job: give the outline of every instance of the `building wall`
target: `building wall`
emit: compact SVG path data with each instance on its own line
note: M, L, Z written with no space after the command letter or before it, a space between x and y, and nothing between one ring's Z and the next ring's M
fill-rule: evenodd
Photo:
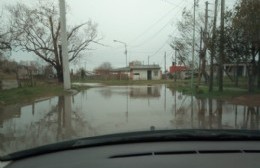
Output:
M134 70L132 71L133 75L133 80L147 80L147 70Z
M160 80L161 78L161 71L158 69L154 70L152 70L152 80Z
M133 70L132 73L133 80L148 80L148 78L147 74L148 70L146 69L142 70ZM159 80L161 79L161 75L160 70L154 69L156 70L152 69L151 72L151 80Z
M236 64L224 64L224 68L226 71L224 71L224 76L227 76L227 71L228 73L229 75L234 76L236 74L237 68L236 70L237 66ZM239 64L238 69L239 67L239 74L237 75L244 77L248 76L247 75L247 68L246 64Z

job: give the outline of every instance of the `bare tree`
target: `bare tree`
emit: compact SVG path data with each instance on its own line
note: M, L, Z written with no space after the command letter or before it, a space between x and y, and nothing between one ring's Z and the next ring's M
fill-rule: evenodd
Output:
M7 51L10 51L11 49L10 40L9 36L10 38L9 34L10 35L3 23L2 14L0 17L1 24L0 22L0 57L3 57L3 53Z
M103 62L103 63L96 68L95 67L95 72L102 75L108 75L110 71L111 69L112 71L112 66L110 62Z
M50 1L48 3L39 1L39 4L34 6L24 5L26 4L18 3L13 6L9 6L8 10L10 14L10 30L12 35L13 41L12 45L17 48L26 51L33 53L54 67L56 70L59 82L63 82L62 59L62 55L60 41L60 29L59 14L57 4L55 4ZM69 62L74 61L80 57L84 56L85 51L89 49L89 45L92 43L97 43L97 25L90 20L88 22L78 25L69 28L67 34L68 42Z
M182 64L191 66L190 65L192 64L191 59L191 49L193 44L192 43L192 33L191 33L193 29L193 18L192 11L185 8L184 7L182 14L182 20L177 23L177 29L180 35L172 37L172 41L170 45L174 50L178 50L178 53L177 58ZM195 31L196 35L195 44L195 66L198 67L198 65L200 54L200 36L201 28L204 24L204 20L203 13L196 13L197 16L195 24Z

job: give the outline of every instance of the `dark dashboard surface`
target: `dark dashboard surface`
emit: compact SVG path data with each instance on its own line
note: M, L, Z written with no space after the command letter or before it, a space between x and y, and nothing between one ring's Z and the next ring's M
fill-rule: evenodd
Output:
M8 165L7 168L23 168L27 167L48 168L80 168L84 167L97 168L101 167L114 168L118 167L123 168L139 168L143 167L156 168L160 167L167 168L177 167L186 168L201 168L205 167L209 168L229 168L233 167L238 168L260 168L260 141L194 141L180 142L176 142L161 142L139 143L112 145L94 147L70 150L41 155L15 161Z

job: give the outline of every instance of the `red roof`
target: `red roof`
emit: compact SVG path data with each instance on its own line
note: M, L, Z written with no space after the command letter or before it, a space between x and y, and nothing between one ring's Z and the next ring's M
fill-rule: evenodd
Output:
M180 72L181 71L188 70L188 67L184 66L178 66L174 65L170 67L170 73Z

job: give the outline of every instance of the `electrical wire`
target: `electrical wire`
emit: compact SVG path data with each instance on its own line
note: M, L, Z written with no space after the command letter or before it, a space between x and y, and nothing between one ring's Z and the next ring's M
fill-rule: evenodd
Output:
M155 22L151 25L144 31L133 40L132 39L131 43L139 39L144 35L150 31L155 25L162 21L162 19L169 15L169 13L170 15L172 11L181 5L184 1L183 0L180 4L172 8L166 13Z

